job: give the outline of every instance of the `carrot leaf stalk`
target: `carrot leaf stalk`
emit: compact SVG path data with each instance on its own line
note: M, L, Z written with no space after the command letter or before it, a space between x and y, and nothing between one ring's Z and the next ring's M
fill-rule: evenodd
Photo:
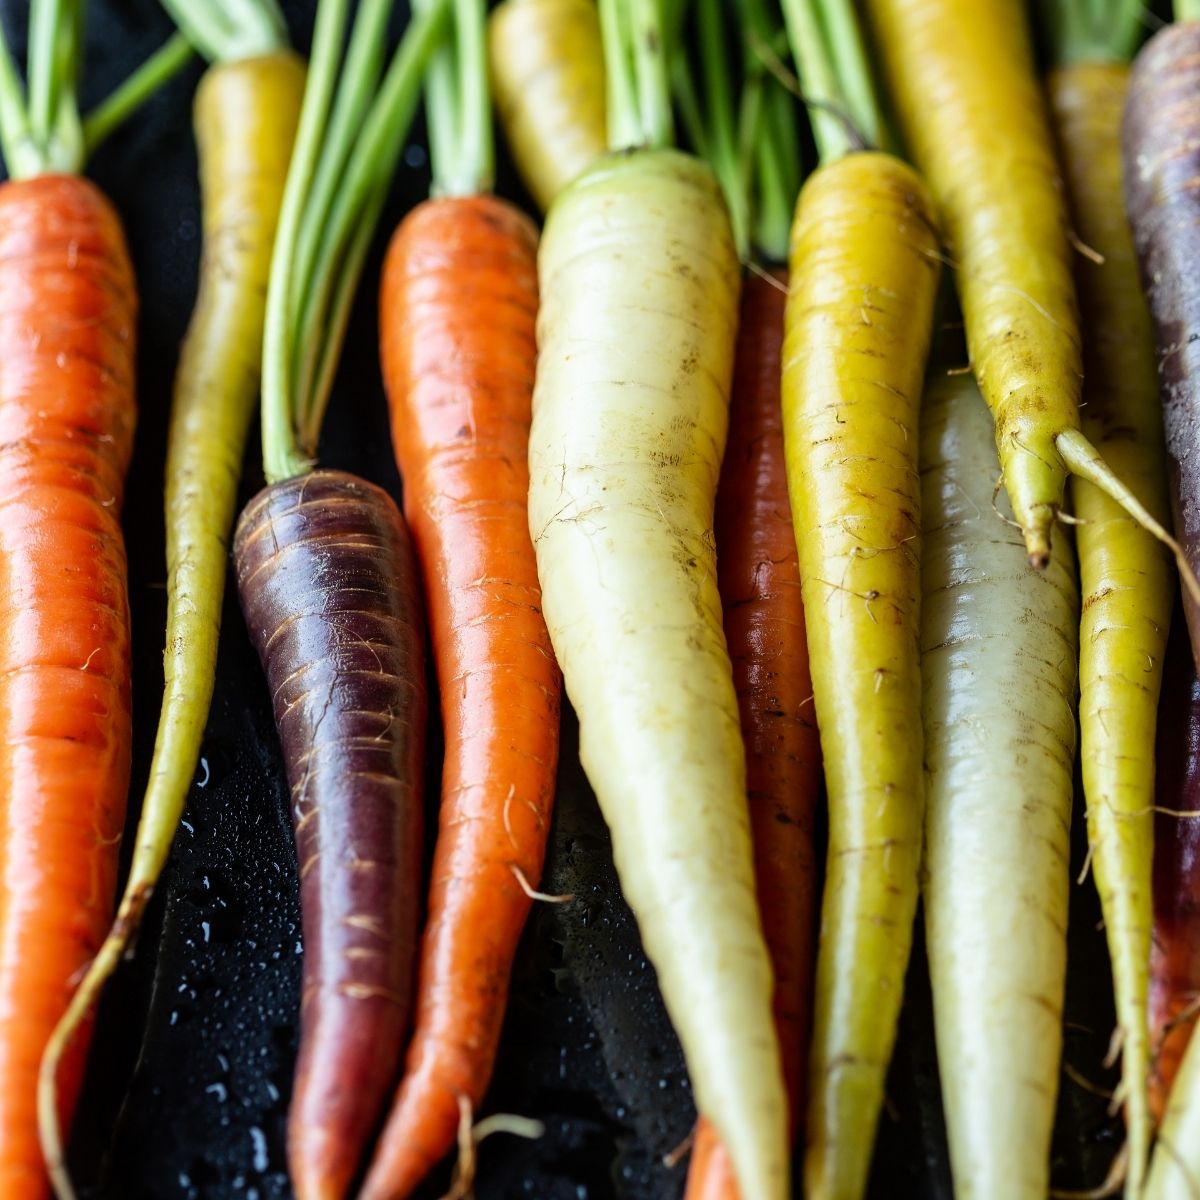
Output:
M263 454L268 485L245 508L235 529L234 554L241 607L271 690L291 796L300 872L304 952L299 1054L288 1128L288 1163L297 1200L341 1200L350 1188L396 1072L411 1010L420 893L421 811L426 710L422 616L416 567L407 526L388 493L344 471L314 468L312 458L329 396L350 305L391 176L416 106L423 73L449 11L449 0L434 0L416 10L386 70L374 44L387 6L375 0L359 4L347 45L348 0L319 0L311 64L271 262L263 342Z
M230 62L271 54L289 45L286 23L277 0L203 0L202 4L193 0L161 0L162 4L189 42L210 62Z
M85 151L89 155L191 61L194 52L191 43L181 33L176 33L151 55L107 97L83 117L82 131Z

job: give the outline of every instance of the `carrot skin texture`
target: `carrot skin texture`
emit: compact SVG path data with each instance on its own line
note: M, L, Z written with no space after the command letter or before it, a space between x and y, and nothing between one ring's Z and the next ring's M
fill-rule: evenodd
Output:
M1149 997L1152 1040L1155 1050L1150 1096L1155 1119L1160 1119L1196 1022L1194 1004L1200 993L1200 820L1172 815L1200 811L1200 684L1182 633L1173 629L1167 658L1156 750L1156 803L1163 811L1155 814L1154 872L1153 876L1154 918Z
M1148 1012L1154 825L1154 733L1175 584L1173 563L1158 542L1090 483L1072 480L1082 598L1079 653L1081 758L1093 875L1102 903L1122 1039L1122 1093L1127 1130L1127 1189L1135 1197L1143 1185L1151 1135L1148 1090L1150 1052ZM1076 268L1084 338L1085 380L1082 431L1158 520L1169 520L1161 408L1150 317L1139 285L1137 261L1123 209L1120 128L1129 77L1129 66L1119 63L1076 63L1051 72L1047 84L1076 231L1103 259L1102 264L1078 254Z
M321 470L267 487L246 506L236 527L234 553L242 609L272 693L292 804L300 872L304 947L300 1049L289 1121L289 1167L299 1200L334 1200L345 1195L394 1078L410 1013L419 903L422 774L427 717L419 583L407 530L393 500L379 488L344 472Z
M993 484L999 469L987 410L971 377L942 375L930 382L922 415L923 557L923 698L928 774L924 906L939 1064L955 1195L962 1200L1043 1200L1049 1189L1049 1160L1061 1053L1069 887L1069 839L1073 784L1079 597L1069 540L1056 538L1044 572L1029 566L1019 533L993 509Z
M595 0L505 0L488 17L489 67L496 112L523 180L544 213L557 194L607 149L605 73L598 12Z
M1057 434L1078 428L1082 368L1068 220L1043 98L1034 70L1023 4L1016 0L869 0L879 46L901 124L936 203L957 273L969 352L980 387L995 419L997 446L1009 497L1034 565L1047 562L1051 527L1063 503L1067 472L1054 442Z
M1126 207L1156 336L1175 535L1194 571L1200 567L1200 344L1191 336L1200 321L1200 288L1194 271L1200 246L1200 114L1195 103L1200 92L1200 23L1171 24L1150 39L1134 61L1122 134ZM1200 608L1184 588L1184 612L1195 662L1200 666Z
M805 1078L815 946L815 861L812 826L821 782L820 747L813 709L797 550L788 500L780 396L780 372L787 273L778 269L767 279L751 274L744 277L731 399L729 435L718 488L715 527L720 591L747 756L747 783L759 904L775 976L774 1010L793 1136L801 1117L802 1082ZM686 1200L736 1200L738 1194L729 1157L709 1122L700 1120L690 1161Z
M699 1109L717 1126L730 1152L744 1200L781 1200L789 1193L786 1104L772 1010L771 970L755 899L742 737L717 588L712 515L727 426L740 273L720 189L708 167L674 150L638 150L604 156L558 196L549 214L539 251L539 354L530 439L530 518L547 624L580 725L581 758L612 834L616 866L685 1055Z
M440 820L418 976L415 1024L399 1089L362 1197L406 1197L456 1142L460 1095L478 1107L488 1084L501 1030L512 960L532 902L514 874L518 869L533 888L540 879L555 787L562 684L540 608L540 590L527 516L529 427L536 360L537 229L518 209L490 195L429 200L409 214L391 241L381 287L381 347L397 461L403 478L405 508L423 575L446 735Z
M920 611L918 413L939 272L930 206L921 180L910 167L883 153L854 153L816 171L801 191L791 235L791 281L783 355L782 400L789 490L799 556L816 717L821 735L829 813L829 841L818 953L813 1036L810 1053L805 1186L810 1200L855 1200L865 1186L912 940L922 836L923 782L919 632Z
M96 952L110 922L128 785L130 746L130 643L125 557L119 514L136 419L134 400L136 299L133 275L118 218L98 189L78 176L44 176L0 186L0 423L0 770L0 1194L8 1200L40 1200L50 1192L36 1128L36 1087L42 1049L68 1004L75 979ZM58 1075L59 1117L65 1126L81 1084L87 1029L63 1061Z

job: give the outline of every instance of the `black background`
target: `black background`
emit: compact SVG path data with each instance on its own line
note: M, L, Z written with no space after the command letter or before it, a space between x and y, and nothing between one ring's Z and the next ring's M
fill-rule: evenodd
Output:
M291 1195L285 1175L284 1128L294 1050L300 957L294 850L268 697L231 592L227 593L218 680L201 766L179 836L132 961L124 965L103 1004L72 1146L72 1164L83 1195L97 1200L283 1200ZM501 1135L483 1144L479 1200L643 1200L681 1196L687 1163L667 1169L660 1160L686 1137L695 1118L682 1060L613 871L607 835L575 755L575 728L567 716L559 788L544 889L578 896L570 905L537 907L522 942L499 1061L486 1108L540 1117L547 1135L536 1143ZM201 222L189 101L202 66L196 62L97 153L90 170L124 218L140 286L139 432L125 503L135 652L135 737L130 832L146 777L160 697L165 610L161 474L172 373L195 291ZM1097 1186L1120 1142L1119 1128L1098 1091L1116 1082L1101 1066L1114 1022L1094 886L1073 886L1064 1064L1052 1173L1056 1188ZM873 1171L872 1196L892 1200L951 1196L920 928ZM376 350L375 298L382 247L405 210L424 196L428 183L418 127L401 167L360 292L320 454L324 464L358 471L400 494L390 449ZM165 39L171 27L153 0L90 0L84 102L94 103ZM297 48L308 50L315 0L284 3ZM15 52L23 52L27 0L0 0ZM256 441L247 454L243 501L262 485ZM499 192L527 204L501 153ZM431 743L429 799L436 804L440 747ZM441 1196L449 1175L445 1167L421 1195ZM1082 861L1082 816L1075 821L1075 868Z

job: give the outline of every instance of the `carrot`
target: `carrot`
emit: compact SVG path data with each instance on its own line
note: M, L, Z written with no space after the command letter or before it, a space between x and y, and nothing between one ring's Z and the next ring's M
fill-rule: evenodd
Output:
M923 593L922 650L924 725L929 776L926 827L925 917L942 1092L956 1196L983 1199L1045 1198L1061 1049L1069 886L1069 835L1073 780L1079 600L1069 542L1055 538L1050 566L1038 573L1027 562L1020 533L992 509L993 491L999 468L987 410L970 376L940 376L930 385L922 415Z
M605 79L600 27L595 0L504 0L491 12L488 31L489 66L497 112L519 173L541 210L546 211L557 194L606 149Z
M788 502L779 389L787 272L777 268L751 270L744 275L735 354L728 440L717 492L715 522L719 587L747 760L747 783L758 900L775 977L774 1012L788 1102L790 1138L800 1122L810 1016L815 929L814 811L820 786L820 751L813 712L797 552ZM784 261L799 174L793 111L789 103L773 114L770 105L788 98L782 88L764 79L762 65L749 49L740 96L735 96L727 56L728 30L716 0L701 0L696 9L701 77L694 80L685 58L678 59L672 81L693 142L702 148L725 193L740 257L748 261L752 246L768 261ZM695 1130L688 1172L686 1200L737 1200L738 1192L729 1155L712 1125L702 1117ZM765 7L752 3L745 10L749 39L771 40Z
M1200 564L1200 522L1194 512L1200 489L1200 443L1195 429L1199 400L1195 383L1196 351L1183 330L1190 329L1196 306L1191 249L1198 241L1200 198L1194 179L1196 123L1193 99L1200 82L1196 59L1200 40L1200 19L1168 26L1153 37L1137 56L1130 81L1123 133L1125 200L1157 341L1172 507L1176 531L1191 565ZM1185 590L1183 611L1190 634L1194 660L1200 667L1200 602Z
M486 193L491 160L483 46L485 15L482 3L458 7L454 91L429 96L435 198L413 210L395 233L385 262L380 301L381 348L396 457L422 572L441 696L446 747L437 843L417 978L416 1016L401 1083L363 1191L364 1198L407 1196L455 1142L463 1098L475 1109L483 1099L497 1051L513 959L542 867L555 786L561 682L541 611L536 564L527 520L528 438L536 356L536 229L518 210ZM456 163L453 152L466 144L475 152ZM477 88L485 103L470 103Z
M73 981L97 949L110 919L130 765L130 631L120 507L134 431L135 284L119 219L102 193L79 175L83 153L70 66L78 57L79 9L37 1L31 10L30 102L26 106L8 48L0 33L0 138L11 180L0 186L0 593L0 1094L0 1194L8 1200L43 1200L50 1188L38 1138L38 1070L43 1050L70 997ZM65 1059L48 1099L61 1123L69 1120L83 1076L86 1029Z
M817 965L814 1030L809 1062L805 1185L812 1200L860 1196L865 1186L887 1067L894 1041L918 892L923 796L919 645L920 583L917 447L918 408L939 273L937 241L924 184L911 168L884 152L852 152L847 127L822 107L811 115L822 162L802 188L790 239L791 286L785 321L782 392L788 483L799 557L817 723L820 731L829 814L829 841ZM849 114L867 137L877 137L880 122L851 7L836 3L823 5L824 25L801 3L784 7L793 48L806 93Z
M235 531L234 556L242 610L271 688L292 802L300 875L304 953L299 1053L288 1127L289 1167L297 1200L338 1200L347 1194L395 1073L410 1013L419 903L421 806L426 709L419 585L406 527L392 499L379 488L340 471L315 470L303 451L318 435L339 353L346 312L417 98L420 79L447 10L444 1L414 15L383 79L381 45L389 4L370 0L359 6L339 78L338 64L348 8L343 0L320 0L309 74L271 262L263 348L263 448L267 487L244 509Z
M728 1147L743 1200L779 1200L788 1193L787 1116L777 1040L771 1013L771 972L755 902L744 758L732 672L722 630L711 522L724 443L738 296L738 263L718 184L704 164L671 149L663 36L656 7L606 0L601 9L609 93L610 144L617 150L584 172L550 207L539 255L539 354L531 431L529 512L547 625L580 726L582 760L613 836L616 866L687 1060L699 1112L710 1120Z
M166 498L168 612L164 661L165 687L157 739L132 862L115 922L84 976L46 1051L42 1077L54 1078L58 1058L129 947L165 863L198 761L214 683L229 535L247 433L257 398L264 304L270 253L304 81L303 63L283 46L271 46L264 35L250 58L222 57L203 77L195 100L195 121L202 182L205 244L197 305L180 357L167 447ZM43 1128L43 1138L60 1195L71 1195L56 1128ZM268 24L265 8L243 10ZM236 53L219 42L223 54Z
M1173 626L1167 652L1156 748L1156 801L1153 884L1154 905L1149 997L1151 1040L1155 1050L1150 1081L1150 1103L1154 1116L1161 1120L1173 1082L1194 1028L1200 987L1200 882L1195 869L1200 843L1200 819L1176 815L1200 812L1200 682L1188 651L1186 630Z
M969 353L976 378L993 414L1004 483L1034 566L1048 564L1051 528L1063 506L1067 470L1102 489L1180 558L1180 548L1120 481L1079 430L1082 360L1067 214L1043 98L1038 89L1022 4L1009 0L870 0L878 41L904 131L929 182L957 269Z
M1147 1095L1150 1053L1147 1003L1151 934L1154 776L1153 739L1174 585L1170 563L1159 545L1102 492L1083 480L1072 483L1083 599L1080 635L1081 756L1093 874L1099 891L1114 979L1122 1061L1121 1090L1128 1136L1125 1158L1128 1193L1138 1195L1143 1184L1152 1130ZM1062 1L1050 11L1077 19L1078 31L1065 30L1058 47L1059 65L1046 79L1076 233L1104 260L1077 255L1076 272L1082 317L1085 378L1081 430L1159 520L1166 522L1168 511L1157 378L1150 318L1139 288L1136 259L1121 203L1120 125L1130 69L1119 57L1137 33L1138 15L1118 0L1087 22L1085 6Z

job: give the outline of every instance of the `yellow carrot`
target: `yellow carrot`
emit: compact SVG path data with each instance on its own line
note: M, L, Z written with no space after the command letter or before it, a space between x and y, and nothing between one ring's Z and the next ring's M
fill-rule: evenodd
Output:
M1093 872L1100 895L1113 970L1122 1055L1121 1097L1128 1131L1127 1188L1132 1197L1140 1193L1150 1141L1148 988L1151 939L1155 727L1166 639L1174 595L1174 574L1164 549L1114 502L1088 482L1072 482L1083 598L1080 634L1081 756ZM1085 384L1082 423L1084 433L1159 520L1168 517L1162 421L1152 328L1139 283L1137 263L1121 200L1120 127L1130 68L1117 62L1077 62L1054 70L1047 81L1077 233L1104 261L1078 255L1076 268L1084 329Z
M938 277L937 242L922 181L912 169L884 153L856 153L819 168L802 190L792 235L782 388L789 488L799 554L817 720L820 731L829 805L829 848L821 927L810 1079L805 1180L810 1200L859 1196L864 1187L899 1010L918 890L923 794L919 619L920 610L918 412Z

